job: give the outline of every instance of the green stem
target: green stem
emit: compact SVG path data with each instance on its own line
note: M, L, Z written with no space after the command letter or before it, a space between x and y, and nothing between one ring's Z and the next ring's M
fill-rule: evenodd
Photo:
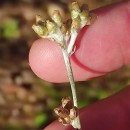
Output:
M78 108L77 98L75 85L74 78L71 66L70 57L68 53L66 48L62 48L62 51L65 63L68 75L68 76L70 83L72 93L73 101L74 106ZM80 129L81 127L79 117L80 116L76 117L76 119L74 121L74 127Z

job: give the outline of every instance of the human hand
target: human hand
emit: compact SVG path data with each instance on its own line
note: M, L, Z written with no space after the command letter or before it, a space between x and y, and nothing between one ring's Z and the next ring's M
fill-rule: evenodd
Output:
M80 81L87 80L91 78L103 75L120 68L124 65L130 63L130 5L130 1L118 4L102 8L103 9L94 10L98 17L94 24L89 27L90 28L85 27L80 33L77 39L77 48L75 52L72 56L72 65L74 76L76 81ZM80 113L82 129L85 130L130 130L130 122L129 124L130 116L130 102L129 104L130 87L127 87L126 89L119 93L115 95L103 100L93 104L81 110ZM61 51L57 44L54 43L45 39L40 39L35 42L32 47L30 51L29 60L32 70L41 78L48 81L53 82L67 82L68 79L64 62ZM60 130L70 130L74 128L69 127L65 127L58 123L54 122L44 130L49 130L53 129Z

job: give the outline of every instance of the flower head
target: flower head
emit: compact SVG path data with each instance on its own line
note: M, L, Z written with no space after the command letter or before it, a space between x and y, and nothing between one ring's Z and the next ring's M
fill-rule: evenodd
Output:
M55 41L62 47L66 46L66 44L70 37L70 43L72 47L67 47L70 48L70 52L68 53L71 53L73 48L74 44L75 41L79 31L86 25L90 25L93 21L95 18L95 17L91 12L90 14L88 8L82 8L87 6L82 6L81 8L77 2L73 2L72 4L71 11L71 19L66 21L62 21L62 18L59 11L57 10L54 11L51 17L51 20L45 20L39 15L36 16L36 25L35 23L32 27L33 29L40 37Z

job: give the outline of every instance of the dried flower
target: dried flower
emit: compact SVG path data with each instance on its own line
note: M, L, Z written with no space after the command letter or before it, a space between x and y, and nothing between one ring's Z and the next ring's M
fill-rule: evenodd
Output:
M62 102L62 105L59 107L54 109L54 112L59 116L59 120L58 118L59 122L60 122L64 125L72 124L74 120L78 115L78 109L77 108L73 106L72 101L70 97L65 97L67 98L63 98L61 102Z

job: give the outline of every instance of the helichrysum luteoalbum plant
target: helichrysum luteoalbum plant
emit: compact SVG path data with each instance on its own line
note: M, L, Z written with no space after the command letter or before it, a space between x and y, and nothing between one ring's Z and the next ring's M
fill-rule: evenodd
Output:
M89 12L87 5L84 5L80 7L78 3L77 2L73 2L72 4L71 11L71 19L67 20L68 21L63 21L61 16L58 10L55 10L52 16L51 15L51 20L45 20L39 15L36 16L36 25L35 23L32 27L35 32L42 38L46 38L53 41L56 41L59 46L60 46L63 53L63 55L70 83L72 92L73 102L72 104L72 101L70 97L63 98L62 101L62 105L59 107L54 109L55 113L59 116L59 122L60 122L64 125L66 125L71 124L74 128L79 129L81 129L81 127L78 112L78 106L76 92L74 79L72 70L71 66L70 57L74 52L75 42L79 32L83 27L87 25L91 25L94 21L96 17L96 15L92 13ZM69 40L69 44L67 44L68 42Z

